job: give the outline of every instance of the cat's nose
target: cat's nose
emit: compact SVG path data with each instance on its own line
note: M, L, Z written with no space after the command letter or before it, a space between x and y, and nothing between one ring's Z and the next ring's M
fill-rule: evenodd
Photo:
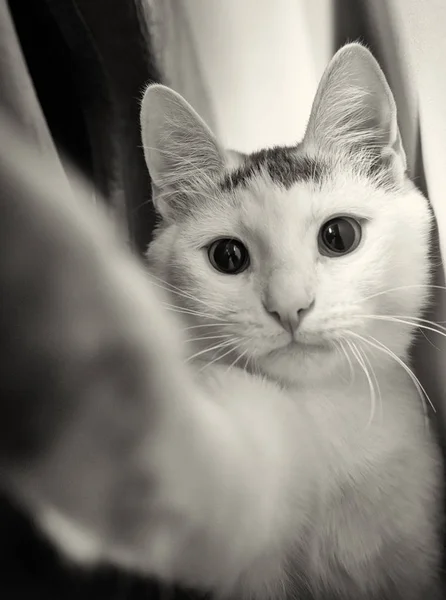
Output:
M298 299L292 300L288 298L268 298L264 303L266 309L270 314L274 318L281 324L283 328L291 333L293 336L300 324L303 316L313 308L314 304L314 299L306 296Z

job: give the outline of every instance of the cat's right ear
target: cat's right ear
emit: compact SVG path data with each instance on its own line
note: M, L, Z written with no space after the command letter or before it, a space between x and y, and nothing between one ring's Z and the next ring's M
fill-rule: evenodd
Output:
M152 180L155 207L162 216L169 216L174 208L175 199L179 196L175 191L186 193L193 190L205 189L214 183L225 167L227 160L214 135L203 120L182 96L166 86L156 84L148 86L142 99L140 116L143 148L146 162Z
M368 157L377 164L382 163L400 178L406 169L406 159L397 122L397 111L395 101L384 74L375 58L367 48L358 43L352 43L346 45L337 52L326 69L319 85L304 139L304 143L308 149L324 149L339 156L348 156L350 160L357 156Z

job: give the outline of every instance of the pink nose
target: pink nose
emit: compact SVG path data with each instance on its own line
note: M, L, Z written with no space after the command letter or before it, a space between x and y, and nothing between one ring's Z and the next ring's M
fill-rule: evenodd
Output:
M289 299L268 298L264 303L267 312L281 324L284 329L288 331L293 335L296 331L304 315L311 310L314 304L314 300L307 297L303 297L291 302Z

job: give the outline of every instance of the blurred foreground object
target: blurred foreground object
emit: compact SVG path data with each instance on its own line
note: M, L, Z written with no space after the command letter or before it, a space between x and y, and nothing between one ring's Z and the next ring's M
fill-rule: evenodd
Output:
M127 536L131 527L126 511L126 486L143 485L148 476L139 462L151 440L158 406L168 404L184 390L177 380L182 376L182 362L176 354L181 345L143 268L114 232L102 206L92 204L90 186L71 168L69 181L61 169L34 147L13 122L0 113L0 127L3 142L0 147L0 294L2 301L0 320L0 491L20 506L48 531L46 521L58 506L72 522L90 523L91 527L81 545L75 543L68 552L80 564L110 558L106 540L116 526L120 528L119 536ZM63 527L55 537L63 539ZM122 511L122 520L116 517L116 511Z
M70 188L73 176L75 189L77 177L71 163L93 182L93 186L82 181L84 201L104 203L113 216L120 237L139 252L146 248L153 225L153 212L150 201L150 183L144 163L139 136L139 97L145 83L158 80L144 21L140 16L136 4L130 1L34 0L30 2L0 0L0 114L27 153L40 155L52 177L47 183L62 202L75 202L78 194ZM31 596L37 600L56 600L94 599L122 594L131 600L158 597L158 586L120 571L100 568L94 572L83 572L59 557L25 515L0 494L0 597L10 600ZM46 437L51 438L51 426L41 409L30 407L28 414L22 412L23 403L4 397L1 424L3 465L41 450ZM10 155L16 166L1 183L4 202L28 190L32 180L32 167L23 156ZM5 231L9 237L3 239L4 247L10 244L26 259L26 239L11 240L12 231ZM12 152L5 129L0 129L2 153ZM6 362L3 366L3 384L15 375L6 372ZM53 422L55 432L63 421L60 413ZM39 281L41 255L34 283ZM14 299L7 296L2 302L2 307ZM102 27L104 13L107 17L107 28ZM21 377L24 389L28 383Z

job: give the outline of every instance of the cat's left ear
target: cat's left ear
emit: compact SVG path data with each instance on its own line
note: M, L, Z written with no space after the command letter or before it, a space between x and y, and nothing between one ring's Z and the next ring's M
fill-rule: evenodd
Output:
M142 99L140 118L145 159L153 183L157 191L181 189L185 189L189 186L209 185L224 168L225 164L224 154L210 128L182 96L166 86L157 84L148 86ZM156 207L162 215L169 208L160 201ZM159 194L165 198L169 195Z
M381 160L401 174L406 171L406 159L397 122L397 111L394 98L384 74L376 60L368 49L356 42L345 46L337 52L326 69L318 88L304 140L304 144L310 149L326 149L331 152L346 153L353 157L356 151L362 151L375 159Z

